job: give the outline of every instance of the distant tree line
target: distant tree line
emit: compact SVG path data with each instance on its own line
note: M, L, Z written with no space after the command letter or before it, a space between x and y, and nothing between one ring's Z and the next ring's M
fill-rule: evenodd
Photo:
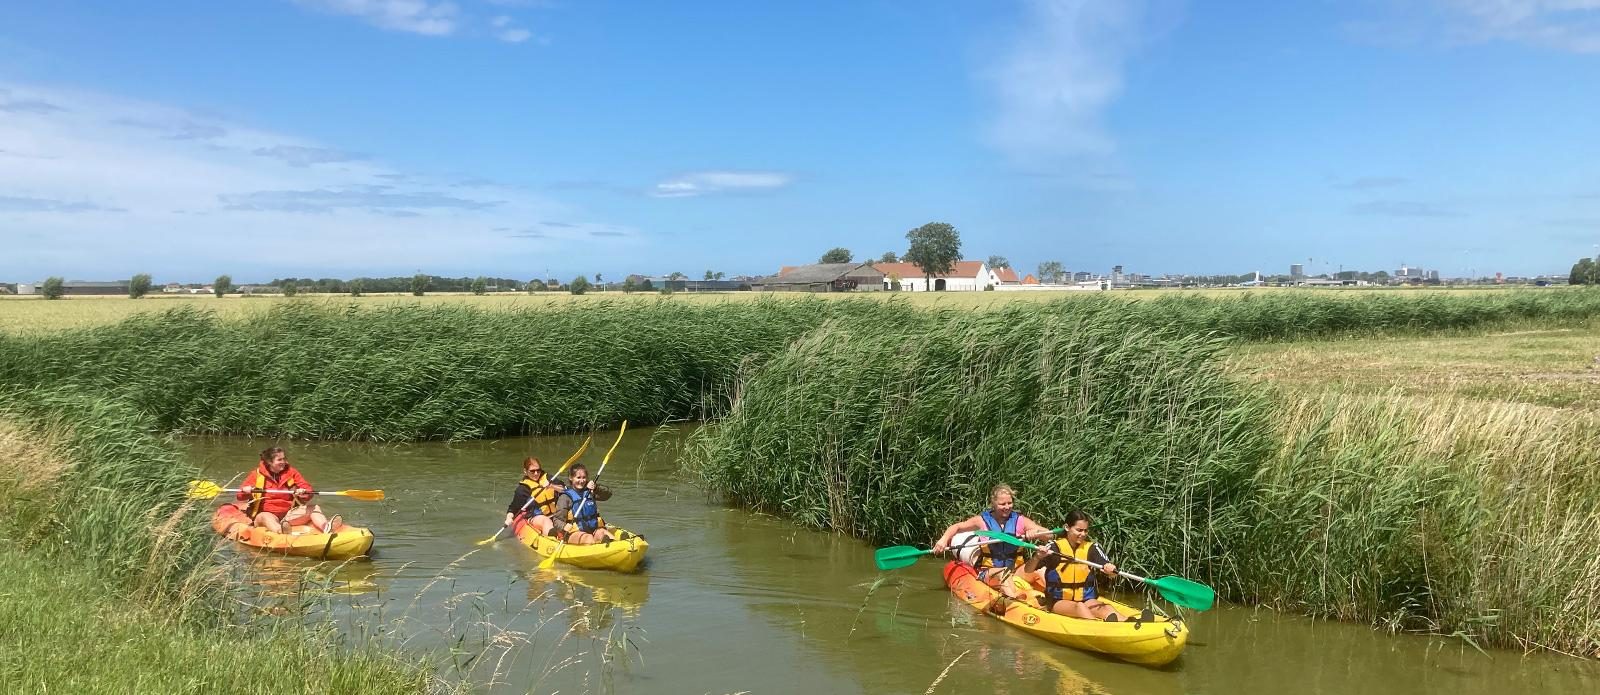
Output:
M1594 259L1584 257L1572 266L1569 277L1569 284L1576 285L1593 285L1600 284L1600 256Z
M375 278L362 277L349 280L333 278L298 278L294 277L273 279L268 285L285 290L284 294L294 294L299 292L320 293L416 293L420 289L426 292L459 292L520 291L525 289L525 282L507 278L479 277L465 277L453 278L425 275Z

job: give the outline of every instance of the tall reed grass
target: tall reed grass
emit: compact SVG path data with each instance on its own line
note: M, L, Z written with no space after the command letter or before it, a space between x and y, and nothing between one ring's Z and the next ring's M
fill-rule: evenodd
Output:
M49 334L0 336L0 384L72 386L125 399L164 429L194 432L392 440L466 438L572 431L619 421L651 422L716 417L726 409L735 377L831 320L889 339L897 330L970 311L949 308L919 309L908 302L865 299L834 301L786 297L712 304L605 300L490 312L470 305L341 305L331 302L281 303L266 311L225 320L190 306L159 314L139 314L118 324ZM1048 303L1012 303L973 313L1030 313L1138 328L1166 335L1213 335L1249 341L1364 332L1461 329L1526 320L1577 321L1600 316L1600 290L1557 292L1325 295L1282 293L1234 298L1171 297L1135 302L1117 296L1071 297Z
M285 304L239 321L224 321L192 308L132 318L112 326L33 337L11 337L0 351L0 383L65 385L119 397L154 417L158 427L198 433L220 432L321 438L420 439L486 437L520 433L570 431L623 420L654 422L716 415L732 376L749 360L779 351L786 343L836 312L894 322L905 308L876 302L770 302L733 305L588 303L561 310L487 312L460 306L394 306L363 310L319 304Z
M811 333L750 376L729 416L699 431L685 456L690 472L731 502L791 517L805 524L886 542L930 542L949 522L977 513L993 484L1024 484L1020 504L1043 523L1054 526L1072 508L1090 508L1118 547L1156 565L1210 576L1246 518L1239 504L1249 499L1255 464L1276 448L1263 399L1232 382L1216 358L1221 341L1194 336L1170 336L1126 325L1111 312L1065 317L1024 310L949 315L926 326L867 333L831 324Z

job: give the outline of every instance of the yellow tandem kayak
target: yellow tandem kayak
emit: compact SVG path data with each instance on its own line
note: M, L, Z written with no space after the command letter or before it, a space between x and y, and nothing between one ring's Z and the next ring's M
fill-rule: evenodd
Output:
M343 560L367 555L374 542L374 536L370 530L341 523L325 534L309 526L292 526L288 532L273 532L265 528L252 525L248 517L236 505L226 504L218 508L212 523L213 529L224 537L269 553L329 560Z
M527 525L526 520L518 519L512 528L519 541L546 558L555 553L560 545L560 554L555 561L586 569L602 569L623 572L633 572L643 559L649 546L648 542L642 537L614 526L608 526L615 539L605 543L582 545L568 543L561 547L558 539L544 535Z
M978 578L974 567L952 560L944 569L945 581L957 598L987 614L1028 633L1057 644L1112 656L1132 663L1151 666L1162 666L1176 659L1185 648L1189 633L1187 625L1181 620L1159 616L1148 622L1128 621L1112 623L1058 615L1039 607L1037 598L1042 595L1036 588L1029 594L1027 602L1002 597L999 592ZM1099 600L1111 606L1122 616L1139 615L1139 610L1101 596Z

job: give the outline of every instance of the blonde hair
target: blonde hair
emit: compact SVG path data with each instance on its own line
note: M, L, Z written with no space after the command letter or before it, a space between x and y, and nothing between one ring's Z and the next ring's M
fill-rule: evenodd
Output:
M992 488L989 499L992 504L997 499L998 495L1003 493L1012 495L1014 502L1017 494L1014 489L1009 484L1001 483Z

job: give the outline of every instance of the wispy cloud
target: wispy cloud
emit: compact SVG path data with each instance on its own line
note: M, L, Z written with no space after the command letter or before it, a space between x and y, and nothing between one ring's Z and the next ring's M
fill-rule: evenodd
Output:
M590 236L599 237L623 237L628 235L624 232L615 230L593 230L588 232Z
M657 183L650 193L656 197L692 197L716 193L772 190L782 188L792 183L793 177L787 173L763 171L701 171L682 175Z
M501 15L492 19L491 24L496 38L509 43L519 43L527 40L532 36L531 32L523 28L517 27L514 20L510 16Z
M1340 189L1362 191L1396 187L1408 183L1407 179L1399 177L1362 177L1351 180L1336 182L1333 187Z
M81 201L70 201L40 198L0 195L0 212L47 212L70 213L93 212L125 212L122 208L108 207Z
M1425 202L1398 200L1376 200L1351 206L1350 211L1355 214L1377 216L1406 217L1460 217L1462 213Z
M1125 62L1155 28L1142 0L1028 0L1020 30L1008 51L980 74L995 99L995 114L988 128L988 140L1018 163L1032 169L1057 169L1069 158L1109 155L1116 145L1102 122L1104 110L1122 93Z
M35 99L12 100L0 98L0 111L16 114L49 114L65 110L53 103Z
M258 148L253 151L253 155L275 158L296 167L304 167L316 164L348 162L364 159L364 156L331 148L290 145L274 145L276 146Z
M220 201L228 210L243 210L324 213L344 209L356 209L387 213L445 209L464 210L485 210L501 205L503 201L475 200L425 191L411 192L398 192L388 186L370 185L340 189L284 190L259 191L242 194L218 196Z
M0 246L0 278L70 273L84 278L189 268L194 277L213 277L220 265L238 275L271 273L260 268L359 274L453 268L514 267L557 250L569 263L592 263L593 231L623 231L625 244L638 237L631 229L601 222L570 221L530 228L529 220L581 220L582 212L538 193L508 185L463 185L464 176L398 171L371 157L357 159L339 147L174 107L87 91L0 82L6 99L58 104L60 111L4 114L0 122ZM544 235L511 241L507 229ZM25 230L37 236L24 239L5 230ZM339 166L312 166L337 160Z
M385 29L431 36L449 36L458 30L461 21L459 8L453 1L431 2L427 0L294 0L297 4L329 13L356 17L374 26Z
M1600 0L1442 0L1442 6L1464 17L1467 24L1465 30L1469 38L1521 41L1567 51L1583 53L1600 53Z

